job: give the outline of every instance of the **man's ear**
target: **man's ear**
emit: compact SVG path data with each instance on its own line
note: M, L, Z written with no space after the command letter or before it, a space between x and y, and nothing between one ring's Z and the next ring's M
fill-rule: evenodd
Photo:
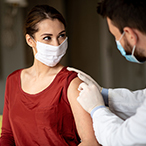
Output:
M129 43L133 46L137 44L137 40L138 38L137 33L134 31L135 30L129 27L124 27L124 29L123 29L125 33L125 35Z
M26 41L29 46L33 48L35 46L35 42L34 41L30 35L26 34L25 37Z

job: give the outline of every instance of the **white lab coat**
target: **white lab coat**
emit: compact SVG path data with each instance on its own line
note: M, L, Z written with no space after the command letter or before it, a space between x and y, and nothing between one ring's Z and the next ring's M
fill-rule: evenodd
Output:
M109 109L105 108L101 108L95 111L93 115L93 125L96 137L99 142L100 143L104 146L146 146L146 89L132 92L130 90L124 89L109 89L108 97L109 99Z

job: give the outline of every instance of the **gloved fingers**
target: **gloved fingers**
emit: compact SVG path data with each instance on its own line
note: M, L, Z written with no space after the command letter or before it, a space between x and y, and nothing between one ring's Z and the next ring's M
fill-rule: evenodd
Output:
M78 77L87 84L88 84L88 85L93 83L94 84L99 88L101 87L97 84L97 83L93 78L86 74L87 75L84 75L85 73L84 74L80 73L78 73Z
M77 97L77 100L81 105L83 101L82 102L82 97L80 95Z
M82 71L71 67L67 67L67 70L77 72L75 73L82 74L82 76L84 76L88 78L92 78L91 77Z
M87 84L88 84L88 85L92 83L92 79L91 81L89 75L88 78L86 74L86 76L83 74L82 73L78 73L78 77Z
M67 70L76 72L77 74L78 72L78 77L83 81L87 83L87 84L91 82L91 81L95 83L96 85L97 83L93 80L95 79L92 79L89 75L85 73L80 70L70 67L67 67Z
M83 108L85 110L89 113L93 110L91 109L93 109L91 104L89 103L91 102L89 97L87 93L86 94L85 90L82 90L77 98L77 100L79 103ZM95 102L94 103L95 105ZM91 107L90 108L90 106L91 106Z
M83 72L79 70L72 67L67 67L68 72L69 71L73 71L77 73L83 73Z
M88 85L86 83L83 82L79 85L78 89L81 93L83 90L86 90Z
M83 72L82 71L71 67L67 67L67 70L77 72L78 73L78 77L87 84L92 84L92 83L96 85L97 86L99 90L101 90L101 86L99 86L97 82L91 77L87 74Z
M82 105L82 104L86 104L86 96L84 96L84 92L82 90L81 92L77 98L77 101ZM85 105L81 106L85 109L84 106Z

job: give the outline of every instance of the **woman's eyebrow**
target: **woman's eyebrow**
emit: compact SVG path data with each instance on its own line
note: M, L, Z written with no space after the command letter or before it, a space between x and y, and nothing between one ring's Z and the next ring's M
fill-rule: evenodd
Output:
M46 35L51 36L52 36L54 35L49 33L45 33L40 36L48 36ZM64 30L59 33L60 34L67 31Z
M45 33L40 36L47 36L45 35L49 36L53 36L53 34Z
M62 33L67 31L64 30L59 33L60 34Z

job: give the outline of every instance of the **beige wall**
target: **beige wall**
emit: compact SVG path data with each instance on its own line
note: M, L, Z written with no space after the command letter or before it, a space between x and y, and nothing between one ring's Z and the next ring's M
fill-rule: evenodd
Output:
M24 57L24 41L22 33L23 33L22 26L23 19L22 10L20 9L18 9L18 13L14 16L12 16L12 13L13 11L10 6L5 4L4 1L5 0L1 0L0 9L0 16L1 22L0 26L1 31L0 36L0 50L1 54L0 59L0 67L1 65L0 72L1 76L0 77L0 114L1 114L3 109L4 95L5 85L6 77L13 71L17 69L21 68L25 66ZM12 42L13 40L13 44Z
M0 20L1 24L0 31L0 50L1 54L0 59L0 115L2 112L3 107L4 95L5 81L7 76L13 71L17 69L30 66L32 63L32 58L31 49L26 45L23 34L23 25L26 14L29 9L36 4L48 4L56 8L63 14L67 21L67 32L69 39L69 47L67 53L62 62L65 65L72 66L82 70L89 74L104 87L125 87L129 88L133 90L145 87L145 82L146 80L145 75L146 69L146 65L140 65L127 62L120 54L116 47L115 42L113 36L109 33L106 21L101 18L96 12L97 0L80 0L76 1L72 0L28 0L29 5L25 8L19 8L17 15L14 18L14 24L12 28L15 34L14 37L17 37L16 42L14 46L10 47L5 46L3 41L8 39L4 37L5 23L5 17L6 11L8 7L4 2L4 0L0 0Z
M76 67L88 73L89 74L104 87L124 87L129 88L133 90L145 87L145 82L146 64L141 65L133 63L126 61L124 57L120 53L116 47L115 41L113 36L109 33L106 21L101 18L96 12L97 0L79 0L77 1L67 1L67 19L68 23L69 41L70 44L69 49L69 65Z

